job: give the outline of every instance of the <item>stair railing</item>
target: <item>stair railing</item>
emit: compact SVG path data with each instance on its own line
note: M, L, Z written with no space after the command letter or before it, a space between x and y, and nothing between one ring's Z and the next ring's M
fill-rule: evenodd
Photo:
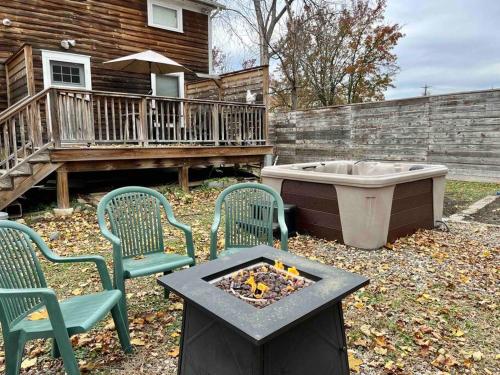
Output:
M55 143L54 141L49 112L50 114L49 96L54 89L46 89L38 93L22 100L0 113L0 180L10 177L16 171L21 170L23 166L27 166L30 159L41 153Z

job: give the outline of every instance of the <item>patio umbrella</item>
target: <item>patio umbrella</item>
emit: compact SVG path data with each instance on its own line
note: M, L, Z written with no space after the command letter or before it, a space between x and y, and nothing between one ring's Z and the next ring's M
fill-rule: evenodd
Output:
M111 69L136 73L151 74L149 73L160 74L166 74L182 72L191 72L191 71L175 61L163 55L153 51L149 50L146 51L130 55L104 62L105 66Z

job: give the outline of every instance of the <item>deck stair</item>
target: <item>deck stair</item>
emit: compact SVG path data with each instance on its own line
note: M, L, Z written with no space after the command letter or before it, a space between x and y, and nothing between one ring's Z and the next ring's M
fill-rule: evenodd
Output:
M27 98L9 108L0 114L0 171L0 210L5 208L28 190L60 167L62 163L54 163L50 161L49 149L54 145L48 121L42 121L46 108L48 91L45 90L37 95Z

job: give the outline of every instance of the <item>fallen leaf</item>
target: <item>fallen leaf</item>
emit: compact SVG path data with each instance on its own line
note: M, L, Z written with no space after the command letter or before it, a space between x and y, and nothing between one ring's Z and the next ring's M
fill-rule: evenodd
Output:
M137 338L135 338L131 340L131 344L137 346L145 346L145 342L141 339Z
M483 354L479 351L477 351L473 353L472 356L474 360L474 361L478 362L482 360L483 356Z
M22 361L21 365L21 369L27 369L32 367L36 365L37 362L37 358L35 357L33 358L28 358L23 361Z
M168 355L173 358L177 358L179 355L180 350L179 347L176 347L174 348L169 351L168 350Z
M359 373L360 371L360 365L364 363L363 362L361 359L356 358L354 354L351 352L349 352L348 355L349 369L355 372L355 373Z
M74 289L71 293L73 294L71 295L78 296L82 294L82 290L80 288L76 288L78 289Z
M366 324L365 324L360 327L361 332L367 336L371 336L371 326Z
M48 319L48 312L46 309L42 309L34 312L28 316L28 320L32 321L36 321L41 320Z

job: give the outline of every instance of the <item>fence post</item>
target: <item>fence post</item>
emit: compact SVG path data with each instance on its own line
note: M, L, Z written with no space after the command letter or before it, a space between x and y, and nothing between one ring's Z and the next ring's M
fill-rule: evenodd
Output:
M220 136L219 131L220 127L219 120L219 103L214 103L212 109L212 133L215 144L215 146L219 146L220 142Z
M140 122L139 127L139 139L142 143L144 146L148 145L149 135L148 137L147 115L147 99L148 98L144 97L141 99L139 117Z
M60 122L58 102L57 91L56 89L50 89L48 96L50 119L50 125L51 129L52 139L56 148L61 147L60 126L61 126ZM38 130L41 132L41 129ZM35 128L36 130L36 125Z

